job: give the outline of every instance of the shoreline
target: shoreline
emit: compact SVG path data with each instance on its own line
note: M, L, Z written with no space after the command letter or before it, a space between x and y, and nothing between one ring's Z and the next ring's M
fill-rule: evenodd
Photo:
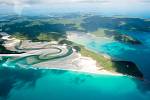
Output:
M123 76L123 74L115 72L110 71L102 68L105 68L99 64L98 65L98 61L97 61L91 57L84 55L80 54L82 53L77 53L75 49L73 49L74 52L71 59L69 59L65 60L65 64L63 61L59 61L59 59L53 62L54 61L49 61L51 60L42 63L38 63L34 65L31 64L32 68L48 69L52 69L67 70L79 72L91 73L92 74L106 75L119 76ZM39 54L38 52L42 49L38 49L40 50L36 50L26 51L26 53L20 54L0 54L2 56L12 56L17 57L15 56L19 57L32 55ZM17 40L13 38L13 41ZM16 44L15 42L13 45L10 46L12 46ZM23 67L21 68L25 68L27 67ZM43 67L46 66L48 67ZM67 46L66 47L67 49Z
M73 45L77 46L81 49L77 52L80 52L81 55L87 57L89 57L96 61L98 65L95 66L98 67L100 69L105 69L101 71L96 71L96 73L100 73L98 72L102 73L107 74L112 74L119 75L117 74L127 75L139 78L143 78L143 75L141 71L140 71L135 63L130 61L126 61L118 60L118 58L110 57L105 54L100 54L94 51L87 48L86 47L85 45L79 44L77 44L79 43L73 40L77 39L79 38L75 35L78 35L78 33L75 34L74 32L74 34L70 33L69 35L69 32L67 37L68 41L74 42L73 43ZM83 35L82 36L83 38Z
M127 76L122 74L123 73L114 72L107 70L103 69L103 67L101 66L97 67L97 61L89 57L83 56L79 53L78 52L78 57L74 59L71 60L71 65L73 65L69 67L69 65L65 65L65 64L61 66L57 65L59 66L53 65L55 66L51 66L44 67L44 65L46 66L46 64L43 63L42 65L43 65L42 67L40 63L39 66L37 63L34 67L34 65L30 68L45 69L49 69L64 70L78 72L93 74L99 75L103 75L118 76Z
M28 67L22 67L28 69L30 68L38 70L38 69L42 69L45 70L43 69L48 70L57 70L66 71L70 71L79 73L83 73L95 75L100 75L113 76L127 76L119 73L115 73L105 70L95 72L91 71L87 71L79 70L71 69L57 68L41 67L30 67L26 68Z

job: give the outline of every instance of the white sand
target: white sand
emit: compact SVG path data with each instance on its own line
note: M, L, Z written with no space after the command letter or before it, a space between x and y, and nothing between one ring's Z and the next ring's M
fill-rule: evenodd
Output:
M96 61L89 57L85 57L81 56L82 55L78 53L73 50L73 53L67 57L59 59L57 59L53 61L50 61L39 63L31 66L41 68L55 69L68 70L82 72L97 74L112 75L118 76L122 76L122 74L117 73L113 72L115 73L105 70L99 70L103 68L104 67L97 67ZM0 54L0 56L9 56L20 57L32 55L40 55L46 53L46 54L48 53L57 52L57 50L46 48L42 48L44 49L36 50L30 50L25 52L27 53L19 54ZM28 41L24 42L23 41L22 47L26 47L27 46L28 48L32 47L34 48L39 47L37 48L42 47L47 45L50 43L46 42L42 43L43 42L30 42L30 44ZM58 54L61 55L67 52L67 50L66 46L54 45L57 47L61 49L62 51L62 52ZM14 46L20 41L16 39L11 39L14 41L7 44L5 45L9 46ZM9 37L5 37L6 39ZM43 67L38 67L41 66Z
M101 66L97 67L96 61L89 57L84 57L79 54L79 58L75 59L79 62L78 63L77 65L81 67L80 71L82 72L86 72L96 74L112 75L119 76L117 75L121 76L120 75L122 76L122 74L118 73L113 72L115 73L105 70L102 69L102 70L99 69L104 68L102 66L100 67Z
M96 61L89 57L85 57L81 56L81 54L74 52L71 56L65 59L60 59L52 61L49 61L41 63L34 65L33 66L38 68L49 69L53 69L68 70L80 72L82 72L94 74L108 75L119 76L123 76L123 74L112 72L105 70L102 69L104 68L99 66L98 68L96 65ZM42 67L39 67L40 66Z

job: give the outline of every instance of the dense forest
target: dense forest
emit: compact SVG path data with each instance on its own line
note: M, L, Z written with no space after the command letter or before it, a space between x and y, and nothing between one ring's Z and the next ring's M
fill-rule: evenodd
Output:
M106 32L105 36L108 33L114 35L115 35L120 32L114 32L120 30L122 30L148 32L150 32L150 20L143 19L137 18L128 18L110 17L94 16L90 15L84 16L77 15L74 17L70 16L52 17L40 17L42 18L36 17L21 17L13 16L15 17L5 18L8 20L0 20L0 26L1 26L3 31L15 36L16 34L18 37L18 33L24 36L29 39L36 40L58 40L61 38L65 38L66 34L66 31L80 31L93 33L94 32L98 32L98 34L101 34L101 32L97 31L101 28L103 28L109 30L115 30L116 31L111 32ZM45 36L51 37L53 38L42 39L44 38L42 37L47 37ZM44 36L41 34L45 34Z

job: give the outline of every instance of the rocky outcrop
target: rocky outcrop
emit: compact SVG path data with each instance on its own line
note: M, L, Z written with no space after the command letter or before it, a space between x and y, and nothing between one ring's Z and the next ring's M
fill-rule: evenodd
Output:
M113 67L115 67L116 71L123 74L128 75L139 78L139 79L143 79L144 77L142 73L139 69L136 64L130 61L112 61L114 65Z

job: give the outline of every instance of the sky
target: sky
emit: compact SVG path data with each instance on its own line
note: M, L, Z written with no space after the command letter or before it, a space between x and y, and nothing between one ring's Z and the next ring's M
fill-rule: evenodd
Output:
M0 11L4 10L5 11L7 9L12 10L9 12L15 12L17 14L22 14L23 11L32 11L32 9L34 9L41 8L37 10L44 10L42 11L52 9L57 11L59 9L64 9L62 10L67 11L67 9L72 9L73 12L73 8L76 9L85 11L83 10L84 9L92 9L96 10L97 9L103 11L113 12L122 11L124 13L128 12L129 11L133 12L134 11L143 11L149 9L150 9L150 0L0 0ZM88 10L85 10L86 11Z
M127 4L136 3L142 3L146 2L146 3L150 2L150 0L0 0L0 4L16 5L21 4L26 5L41 4L47 4L45 5L50 4L66 3L129 3Z

